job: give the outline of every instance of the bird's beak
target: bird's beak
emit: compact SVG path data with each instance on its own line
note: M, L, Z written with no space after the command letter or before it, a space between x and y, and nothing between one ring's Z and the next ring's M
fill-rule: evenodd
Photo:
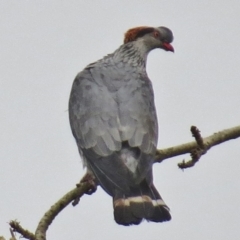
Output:
M162 45L162 48L167 51L171 51L174 52L174 50L173 46L169 43L164 42Z

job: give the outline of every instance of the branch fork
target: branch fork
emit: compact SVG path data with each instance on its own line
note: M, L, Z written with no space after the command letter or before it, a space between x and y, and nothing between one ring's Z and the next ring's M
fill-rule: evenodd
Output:
M191 160L190 158L186 163L184 159L181 163L178 163L178 167L181 169L184 169L192 167L200 160L201 156L205 154L209 148L208 148L206 143L205 145L202 137L200 133L200 130L195 126L191 126L191 130L190 128L193 137L194 137L197 144L197 146L190 151Z

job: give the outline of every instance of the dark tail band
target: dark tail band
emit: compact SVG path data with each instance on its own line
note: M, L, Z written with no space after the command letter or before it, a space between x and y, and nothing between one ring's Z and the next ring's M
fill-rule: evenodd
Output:
M113 204L114 208L114 215L115 221L119 224L127 226L132 224L136 225L140 223L144 218L148 221L159 222L169 221L171 218L169 211L169 209L158 193L154 186L148 188L149 191L146 191L146 186L145 184L144 195L141 194L143 189L139 187L138 191L140 194L136 196L136 188L134 196L130 196L126 197L123 193L121 198L119 193L117 198L114 198Z

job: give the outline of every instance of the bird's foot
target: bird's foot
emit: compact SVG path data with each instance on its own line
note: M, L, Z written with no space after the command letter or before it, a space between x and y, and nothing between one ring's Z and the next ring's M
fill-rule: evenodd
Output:
M91 186L90 187L85 194L91 195L92 194L97 190L97 185L95 177L89 172L88 171L82 179L81 179L79 184L77 184L77 186L83 183L87 183Z
M80 180L80 182L76 184L76 187L81 187L81 185L85 183L89 184L89 186L87 190L86 189L85 194L91 195L92 194L97 190L97 184L94 176L89 172L87 172L84 177ZM80 196L76 197L72 203L73 206L76 206L78 204L80 200Z

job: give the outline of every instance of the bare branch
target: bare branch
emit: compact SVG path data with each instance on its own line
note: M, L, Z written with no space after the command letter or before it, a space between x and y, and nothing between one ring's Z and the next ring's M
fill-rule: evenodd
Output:
M184 160L180 163L178 163L178 165L180 169L184 169L192 167L200 160L201 156L205 154L206 153L208 149L207 148L204 144L203 138L202 137L200 133L200 131L196 126L192 126L191 129L192 135L195 139L197 144L197 147L190 151L191 158L192 159L186 162Z
M48 228L54 219L61 211L63 209L72 201L81 197L91 189L92 187L91 183L87 182L82 183L78 184L78 186L66 194L52 206L51 207L44 215L40 221L36 230L35 235L35 240L46 240L46 232Z
M200 146L197 142L193 141L188 143L183 144L168 148L160 150L157 150L155 160L156 164L158 161L158 163L170 158L184 154L191 153ZM231 128L227 129L226 129L202 139L205 151L209 150L212 147L227 141L240 137L240 126L239 126ZM183 164L183 166L188 167L194 166L193 162L190 161L186 162L183 161L180 165Z
M14 232L12 228L10 228L11 238L10 240L17 240L15 236Z
M195 127L190 128L195 139L195 141L164 149L160 150L157 150L155 158L155 163L159 163L169 158L188 153L190 153L192 157L191 161L180 163L181 168L185 168L193 166L202 155L213 146L217 145L226 141L240 137L240 126L235 127L231 128L218 132L205 138L201 138L200 131ZM24 229L15 221L9 222L13 230L23 235L22 236L31 240L46 240L46 232L48 228L54 219L67 205L73 201L73 205L76 205L84 194L92 194L96 189L96 185L94 185L94 179L89 178L88 174L86 174L76 188L75 188L66 194L51 207L44 215L40 221L36 230L35 235ZM12 223L16 224L13 227L11 224ZM200 150L203 152L195 152Z
M205 148L204 143L202 137L200 133L200 130L195 126L191 126L191 129L192 135L195 139L199 147L199 148L203 149Z
M21 226L19 222L15 220L14 221L10 221L9 226L10 224L11 229L10 230L12 237L14 240L13 236L15 237L13 233L14 232L16 232L22 235L22 237L23 237L30 240L35 240L35 238L34 234L27 230L22 227Z

